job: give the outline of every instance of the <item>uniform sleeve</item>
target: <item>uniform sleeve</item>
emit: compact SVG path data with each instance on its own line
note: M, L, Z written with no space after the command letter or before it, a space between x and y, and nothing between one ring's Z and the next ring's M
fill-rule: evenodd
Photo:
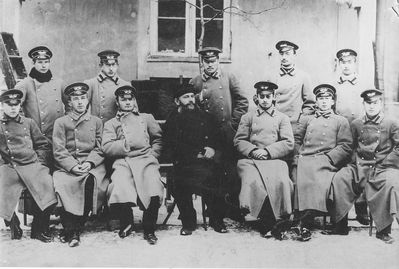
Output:
M337 136L337 145L330 151L325 154L330 158L334 166L339 166L344 164L344 162L349 161L350 158L352 153L352 145L353 141L352 134L350 128L349 121L345 118L341 118L339 125Z
M312 114L314 109L315 103L315 96L314 96L311 82L310 77L306 74L304 74L302 89L302 98L303 102L302 109L303 114L307 115Z
M148 114L147 119L147 129L150 136L151 146L155 157L157 158L160 156L162 148L162 130L157 122L154 117L150 114Z
M298 155L299 154L299 150L303 143L304 138L306 133L307 126L310 119L308 116L304 116L306 117L300 117L299 121L297 124L296 133L295 131L294 138L294 155Z
M383 159L382 163L384 166L391 167L398 169L399 169L399 122L397 121L393 121L390 125L389 135L390 135L389 139L391 140L393 144L393 148L391 152Z
M96 167L102 163L103 163L104 159L104 154L102 150L101 149L101 145L103 129L102 122L99 118L96 122L96 131L95 146L93 150L91 151L86 160L86 161L90 162L94 164L94 167Z
M79 163L66 148L67 140L65 127L60 120L56 120L54 124L53 137L53 153L55 161L66 171L70 172L74 166L78 165Z
M51 150L50 145L48 141L44 135L41 132L39 128L35 122L31 119L29 119L30 121L30 131L31 137L33 144L33 148L38 156L40 162L47 165L48 156L51 154Z
M288 117L284 115L281 119L279 126L279 133L280 139L276 142L269 145L265 148L269 153L271 159L277 159L282 158L286 156L292 152L294 148L294 138L292 129L290 121Z
M104 128L102 138L102 149L105 155L110 157L119 158L126 157L130 151L130 150L127 146L126 140L124 136L119 138L118 139L116 130L114 127L112 123L112 119L111 119L104 124Z
M248 113L243 116L242 117L239 124L238 129L235 136L233 141L236 148L238 152L247 157L249 156L250 152L256 149L258 147L249 141L250 137L251 129L251 119L252 115Z
M175 127L175 123L171 117L169 117L166 121L164 127L164 132L162 138L162 144L163 144L161 156L162 162L168 163L172 163L173 159L174 151L176 147L176 141L175 137L176 135L174 131Z
M229 77L229 85L232 98L232 126L234 130L237 130L241 117L248 111L248 107L249 103L247 98L244 95L244 93L239 84L238 80L234 75L230 74Z

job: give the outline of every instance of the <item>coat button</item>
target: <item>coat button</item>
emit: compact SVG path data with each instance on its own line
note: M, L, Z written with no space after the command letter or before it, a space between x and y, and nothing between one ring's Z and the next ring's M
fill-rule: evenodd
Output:
M323 145L323 142L320 142L321 145Z
M222 106L221 108L222 112L224 109Z

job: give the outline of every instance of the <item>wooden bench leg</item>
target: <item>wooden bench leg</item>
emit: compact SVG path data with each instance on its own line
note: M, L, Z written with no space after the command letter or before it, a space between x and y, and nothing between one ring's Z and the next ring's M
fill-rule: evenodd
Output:
M369 236L372 236L373 223L373 219L371 214L369 214L370 223L369 224Z
M204 230L207 231L207 224L206 217L205 206L205 202L202 196L201 198L202 212L203 224Z
M169 212L168 213L162 224L165 225L166 225L168 220L169 220L170 217L173 212L174 209L176 205L176 201L174 201Z

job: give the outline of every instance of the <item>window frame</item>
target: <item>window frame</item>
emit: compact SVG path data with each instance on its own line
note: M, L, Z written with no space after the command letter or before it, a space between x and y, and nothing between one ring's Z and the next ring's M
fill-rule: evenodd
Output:
M184 61L193 62L198 61L198 54L195 50L196 46L195 34L197 17L196 19L196 8L192 5L196 5L196 0L187 0L186 6L185 27L185 52L162 52L158 51L158 0L150 0L150 27L149 31L150 37L150 51L148 59L150 61ZM223 16L222 49L223 53L219 55L222 61L229 62L231 58L230 43L231 45L231 14L228 12L224 12ZM223 6L226 7L231 5L232 0L223 0Z

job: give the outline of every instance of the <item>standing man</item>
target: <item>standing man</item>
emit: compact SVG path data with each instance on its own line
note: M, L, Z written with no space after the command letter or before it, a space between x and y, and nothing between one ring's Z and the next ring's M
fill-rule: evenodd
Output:
M364 116L353 121L352 124L352 131L355 141L355 159L358 175L358 184L365 187L365 191L371 215L376 225L377 231L376 237L386 243L391 243L395 240L390 236L392 223L395 217L399 223L399 123L397 119L392 119L385 116L382 110L383 105L382 98L382 91L375 89L366 89L361 95L365 112Z
M219 65L219 59L220 49L212 47L207 47L198 51L203 69L203 73L193 78L189 83L193 84L197 95L197 104L204 110L212 114L215 118L222 137L222 160L227 177L226 187L227 191L230 195L230 201L236 209L230 208L229 214L231 218L242 221L243 219L240 214L238 196L240 189L240 184L236 169L237 155L233 144L233 140L239 124L242 115L246 113L248 109L248 101L243 92L236 77L232 74L222 71Z
M294 146L294 139L291 125L288 116L276 110L274 106L276 98L275 92L278 87L275 83L261 81L254 84L257 94L258 106L256 110L249 112L242 117L234 142L237 149L245 158L239 160L237 165L238 173L241 179L240 206L246 210L252 216L260 220L260 232L263 237L270 231L274 237L280 240L283 239L282 233L273 227L277 221L287 217L292 212L291 201L291 197L293 190L293 185L289 176L289 172L287 164L282 159L292 153Z
M167 120L165 126L164 142L163 153L165 161L174 163L173 192L178 206L183 227L180 232L181 235L189 235L196 229L197 217L192 200L192 194L197 194L202 196L207 206L211 224L215 231L221 233L226 233L227 229L223 222L223 199L218 191L219 186L218 169L217 164L215 161L220 155L220 137L218 127L212 115L199 109L195 103L194 87L190 84L188 85L183 85L177 91L175 95L175 102L178 107L171 114Z
M150 244L156 244L157 240L155 233L158 211L162 201L163 195L163 187L160 178L158 158L162 147L161 142L161 128L151 114L139 113L137 103L135 97L137 93L136 89L131 86L123 86L118 88L115 92L118 111L115 117L105 123L103 135L102 146L104 152L106 156L115 159L112 168L111 182L107 191L108 197L108 204L110 208L110 212L119 218L121 228L118 235L123 238L131 234L133 230L133 213L131 207L138 206L143 211L143 218L144 238Z
M366 84L360 79L356 71L357 69L357 52L351 49L342 49L337 52L336 56L338 60L338 65L341 73L336 83L337 94L336 107L337 113L348 119L349 123L363 115L362 99L360 96L363 91L368 88ZM367 204L364 192L355 203L356 220L363 225L369 225L369 219L367 209Z
M64 116L65 109L64 104L67 104L67 99L63 94L63 90L65 86L62 80L53 77L52 73L50 70L50 60L54 54L45 46L39 46L30 50L28 54L33 61L33 67L30 72L28 77L19 82L15 87L23 92L22 109L25 116L34 120L39 127L41 133L49 140L50 144L52 140L54 122L58 118Z
M349 162L352 152L352 137L349 122L342 116L335 114L334 108L336 91L334 87L328 84L321 84L314 89L314 93L316 97L316 114L304 116L300 119L295 137L295 157L293 173L293 179L296 187L294 204L296 210L298 210L302 218L299 229L301 239L305 241L310 239L309 225L313 219L317 214L329 212L330 189L334 178L339 170ZM341 220L342 234L348 234L347 223L347 215Z
M114 94L116 89L122 86L130 85L132 84L119 77L118 72L119 65L118 60L120 53L113 50L105 50L98 53L98 57L100 58L100 71L97 76L83 82L90 86L88 94L91 108L91 114L100 118L104 123L115 116L117 111Z
M18 218L14 212L22 192L26 188L28 189L33 198L33 219L31 229L31 238L37 239L43 242L48 242L52 241L52 237L48 232L48 227L50 214L57 201L54 190L52 178L49 169L45 164L45 158L50 150L50 145L47 139L43 135L34 120L20 115L21 101L24 98L21 90L11 89L0 95L0 102L4 108L4 113L0 119L0 216L6 221L6 225L10 226L12 239L20 239L22 236L22 231L20 227Z
M307 115L313 113L315 100L312 91L311 81L309 75L296 66L296 61L298 46L292 42L288 41L279 41L275 47L279 52L281 64L279 74L274 77L269 79L269 81L274 81L278 86L276 93L276 109L281 112L287 115L290 119L294 134L296 133L296 127L301 114Z
M53 175L55 189L62 207L61 218L64 229L62 240L69 243L70 248L79 245L80 241L80 234L87 217L91 211L93 215L97 214L97 210L106 202L106 190L109 182L105 177L106 172L104 163L104 157L101 149L102 129L102 121L88 112L88 98L87 93L89 85L77 82L67 86L65 90L65 95L68 96L70 105L72 109L68 114L56 120L54 127L53 141L54 141L53 151L57 169Z

